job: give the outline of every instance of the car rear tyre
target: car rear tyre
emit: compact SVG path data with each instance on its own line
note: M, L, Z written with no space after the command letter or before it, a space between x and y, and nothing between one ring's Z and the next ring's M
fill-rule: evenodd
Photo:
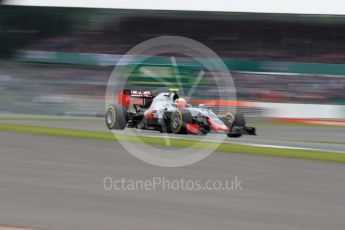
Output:
M116 104L114 105L110 105L107 109L105 118L106 124L109 129L121 130L125 129L127 125L128 117L127 111L122 105Z
M170 121L171 121L170 128L171 126L171 131L176 134L181 134L186 133L186 124L191 124L193 121L193 119L190 111L186 110L177 110L172 113Z

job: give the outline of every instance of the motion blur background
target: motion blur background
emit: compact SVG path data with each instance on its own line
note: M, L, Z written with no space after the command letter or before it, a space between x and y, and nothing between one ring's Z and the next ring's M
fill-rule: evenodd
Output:
M107 81L118 59L135 45L148 39L164 35L182 36L194 39L204 44L216 52L225 62L232 74L237 90L238 107L248 116L258 119L275 118L294 119L345 120L345 42L345 20L344 16L328 15L310 15L206 12L188 12L166 11L44 7L12 6L2 6L0 12L0 111L12 113L102 116L104 112L104 95ZM130 79L134 85L147 88L157 87L158 82L139 68L147 68L156 72L163 78L168 78L174 75L172 68L161 56L154 60L148 61L137 68ZM177 63L186 87L196 78L195 69L190 61L180 61L177 56ZM202 83L195 97L210 105L215 93L212 86L207 81Z
M7 4L27 2L26 6L14 5L0 5L0 230L16 229L1 226L21 226L30 229L72 230L105 229L169 229L306 230L345 229L345 169L345 131L345 4L339 0L318 1L312 0L240 0L187 1L133 0L104 0L92 1L70 0L5 0ZM134 133L123 130L118 133L130 141L133 135L149 140L149 145L142 145L134 141L128 144L137 145L138 154L150 153L155 146L172 149L169 160L190 152L196 155L195 149L183 148L184 144L207 140L221 145L215 153L203 160L187 167L163 168L147 164L133 157L105 126L104 119L106 84L120 57L134 46L148 39L163 35L187 37L203 43L218 54L231 72L236 88L237 100L215 100L222 89L215 88L215 82L225 74L207 72L191 99L196 103L202 103L221 109L225 106L237 106L249 120L248 124L257 128L257 136L244 136L240 138L226 138L223 143L218 142L220 135L212 133L203 138L198 135L169 135L172 145L164 140L160 132L145 130ZM184 90L190 89L202 67L190 59L173 54L176 58L177 72L167 54L147 59L130 72L128 83L134 87L149 89L162 87L160 79L156 79L150 73L155 73L167 82L169 87L176 87L176 72L180 75ZM243 190L239 191L106 191L103 187L103 178L112 177L145 181L158 177L174 181L178 179L205 181L212 179L227 180L236 177L243 181ZM76 6L78 1L80 7L46 7L63 3ZM40 2L41 6L27 6L32 4ZM294 124L298 122L323 125Z

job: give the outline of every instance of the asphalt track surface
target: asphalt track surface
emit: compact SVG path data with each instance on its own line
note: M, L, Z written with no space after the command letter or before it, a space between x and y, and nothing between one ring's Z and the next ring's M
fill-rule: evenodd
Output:
M244 136L240 138L225 138L223 141L233 143L239 143L253 145L276 146L286 148L297 148L318 149L327 151L344 152L345 154L345 128L339 127L328 127L306 126L270 126L261 125L257 127L258 136ZM92 118L94 119L50 120L1 120L0 123L30 125L63 128L68 128L86 130L110 132L105 126L104 119L98 118ZM137 132L135 130L135 135L154 136L163 136L159 131L142 130ZM170 134L169 137L182 138L186 138L198 140L202 137L195 135L174 135ZM203 139L211 141L219 139L219 134L209 134ZM128 129L119 132L122 133L133 135L133 129Z
M336 230L345 229L344 215L345 211L345 168L343 164L304 160L236 154L226 154L216 153L197 163L186 167L176 168L165 168L148 165L135 158L124 150L118 142L0 132L0 225L7 225L21 226L33 229L62 229L66 230L107 229L175 229L195 229L280 230L321 229ZM129 178L137 180L151 180L155 177L166 178L170 180L183 178L187 180L207 180L212 179L229 180L237 176L242 182L241 189L234 191L215 190L211 191L185 191L181 190L173 191L154 190L150 191L126 191L104 190L103 181L104 177L121 178Z

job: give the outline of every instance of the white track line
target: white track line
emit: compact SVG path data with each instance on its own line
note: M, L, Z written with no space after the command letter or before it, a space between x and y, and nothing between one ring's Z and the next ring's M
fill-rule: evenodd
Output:
M262 144L253 143L241 142L226 142L223 140L216 140L208 139L210 140L206 140L206 142L220 143L229 144L234 144L250 146L256 147L260 147L265 148L263 147L270 148L285 149L300 150L319 151L324 151L328 152L341 153L345 154L345 153L341 151L322 149L314 148L310 148L291 146L278 145ZM205 141L203 140L195 140L194 138L188 137L184 137L170 136L168 137L173 139L188 140L193 140L197 142L201 141ZM155 135L147 135L139 134L146 137L157 138L161 138L161 136ZM131 135L135 135L133 132L132 134L128 134Z

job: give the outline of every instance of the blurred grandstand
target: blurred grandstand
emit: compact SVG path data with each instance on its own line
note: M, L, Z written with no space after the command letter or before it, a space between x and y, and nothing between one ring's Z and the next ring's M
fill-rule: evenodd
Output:
M238 100L243 101L256 102L328 104L345 104L345 98L345 21L343 16L291 15L228 13L184 13L157 11L137 11L94 9L77 9L8 7L1 9L4 22L1 26L5 28L1 33L3 56L0 72L0 86L1 92L0 103L3 111L26 113L81 114L99 115L103 113L104 105L103 100L107 81L115 63L114 59L142 41L159 36L166 35L184 36L201 42L212 49L227 63L235 82ZM253 107L249 109L255 116L261 112ZM22 17L32 18L31 22L23 23Z
M26 49L35 50L60 51L86 53L100 53L123 54L142 41L159 36L166 35L182 36L194 39L205 44L223 58L232 58L291 61L335 63L345 63L345 57L345 25L343 16L317 16L260 14L220 13L187 13L183 14L171 12L127 11L103 10L93 10L86 23L65 35L45 38L30 44Z

